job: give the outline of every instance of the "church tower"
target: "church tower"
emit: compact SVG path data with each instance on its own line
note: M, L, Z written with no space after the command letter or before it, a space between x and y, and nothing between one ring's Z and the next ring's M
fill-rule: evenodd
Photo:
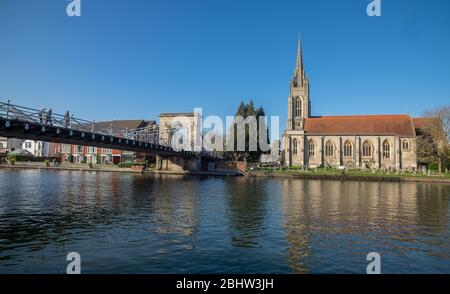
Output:
M303 130L304 124L304 119L310 117L309 82L303 66L302 52L301 49L300 34L298 38L298 43L296 65L293 78L290 82L290 94L288 100L288 123L287 130Z

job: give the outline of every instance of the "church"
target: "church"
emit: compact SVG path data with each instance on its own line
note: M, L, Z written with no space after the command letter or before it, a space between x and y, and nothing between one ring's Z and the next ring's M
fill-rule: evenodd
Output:
M290 83L290 93L288 99L288 114L287 129L284 134L284 159L286 165L304 168L319 167L341 167L359 169L370 169L415 170L417 166L416 137L418 130L424 125L424 118L413 118L406 114L390 115L360 115L338 116L312 116L308 76L304 70L301 46L299 37L298 43L295 72Z

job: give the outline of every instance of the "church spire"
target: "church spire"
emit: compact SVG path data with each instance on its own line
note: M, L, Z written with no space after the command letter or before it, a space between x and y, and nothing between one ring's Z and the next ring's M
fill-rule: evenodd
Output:
M293 83L295 87L302 86L305 81L306 77L306 75L303 66L303 62L301 46L300 35L299 33L298 38L297 57L296 63L296 67L294 73Z
M307 75L304 69L302 51L301 45L300 34L299 33L298 39L298 43L295 69L293 77L290 81L290 94L288 100L288 130L304 130L304 125L305 119L310 117L310 106L309 83Z
M298 36L298 41L297 56L296 67L295 72L298 73L302 74L303 70L303 66L302 53L301 49L300 32Z

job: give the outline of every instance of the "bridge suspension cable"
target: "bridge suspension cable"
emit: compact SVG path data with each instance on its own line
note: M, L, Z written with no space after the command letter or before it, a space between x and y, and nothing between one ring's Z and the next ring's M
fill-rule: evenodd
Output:
M9 100L6 102L0 102L0 120L4 120L5 126L10 121L18 121L27 128L28 124L41 127L43 130L48 127L55 130L59 135L61 130L66 130L71 137L74 131L80 132L82 140L87 132L93 138L101 137L103 142L105 136L109 136L112 143L115 139L121 144L120 138L124 138L127 145L129 140L133 141L133 145L137 143L140 147L144 143L153 144L155 149L160 150L164 150L164 152L175 152L171 145L171 135L167 136L167 140L162 138L161 134L173 134L184 128L196 127L198 125L192 122L185 123L177 122L170 124L165 123L163 131L157 124L140 128L120 130L114 133L113 128L97 130L96 128L97 122L74 117L68 111L64 114L55 113L50 109L41 108L40 110L13 104ZM188 138L183 139L194 148L194 143ZM191 154L192 152L183 149L181 152ZM199 153L208 154L203 149ZM83 142L87 144L90 142ZM19 135L24 136L24 134ZM50 137L45 138L50 139Z

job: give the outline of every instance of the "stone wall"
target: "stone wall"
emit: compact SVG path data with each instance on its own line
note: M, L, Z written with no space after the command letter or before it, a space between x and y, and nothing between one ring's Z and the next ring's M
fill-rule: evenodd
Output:
M417 166L417 153L416 138L391 136L357 136L339 135L331 136L311 135L290 132L285 135L285 142L286 164L293 166L344 166L348 168L393 169L414 170ZM351 152L350 156L346 156L343 149L347 141L351 146ZM325 151L328 141L333 147L333 152L332 156L327 155ZM370 154L363 154L363 149L364 143L370 146ZM383 144L387 141L389 148L389 152L383 152ZM297 154L294 153L295 149L293 145L296 140L297 144ZM313 150L309 149L310 145L309 142L313 142Z

